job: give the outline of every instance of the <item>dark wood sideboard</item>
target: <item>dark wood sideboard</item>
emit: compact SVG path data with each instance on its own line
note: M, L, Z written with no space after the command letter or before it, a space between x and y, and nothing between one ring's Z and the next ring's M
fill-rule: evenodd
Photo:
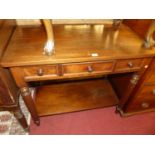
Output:
M63 24L57 25L53 25L54 43L55 41L54 54L50 56L44 55L44 47L46 40L46 32L43 26L33 27L23 27L17 26L14 31L7 47L1 61L2 67L9 69L18 87L35 123L39 126L40 122L39 117L43 116L77 111L112 106L116 106L116 111L120 113L123 116L133 115L133 114L151 111L155 111L155 58L155 51L154 47L150 48L144 48L143 43L145 35L140 35L127 24L122 23L118 29L114 29L112 26L104 24L68 25Z
M9 70L10 69L4 68L1 65L0 67L0 110L3 110L12 111L19 122L23 127L26 130L28 130L28 126L25 118L20 108L19 103L19 97L20 93L19 89L16 85ZM0 20L0 59L2 59L3 55L13 33L15 28L15 20Z

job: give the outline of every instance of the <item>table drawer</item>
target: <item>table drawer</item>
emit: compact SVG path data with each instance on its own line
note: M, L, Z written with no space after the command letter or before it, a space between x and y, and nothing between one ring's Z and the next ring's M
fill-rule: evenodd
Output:
M58 75L58 70L56 65L45 65L43 66L37 66L23 67L23 71L25 79L35 79L39 78L39 79L47 77L57 77Z
M107 62L92 62L80 63L76 63L64 64L63 67L63 72L64 76L71 75L83 75L98 74L109 73L113 71L114 62L113 61L109 61Z
M115 71L117 72L128 71L137 70L141 68L143 61L143 59L129 59L125 60L118 60L115 67Z

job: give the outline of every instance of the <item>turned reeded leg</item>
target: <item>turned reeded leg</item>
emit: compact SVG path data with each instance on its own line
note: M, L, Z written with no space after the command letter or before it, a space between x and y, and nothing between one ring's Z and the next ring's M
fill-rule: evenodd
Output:
M118 30L123 20L121 19L114 19L113 22L113 28L116 30Z
M14 116L17 118L18 122L19 122L26 132L30 129L29 128L26 120L25 117L22 112L20 108L18 108L18 109L14 111Z
M22 87L24 88L20 88L21 94L23 98L23 99L25 102L29 111L30 111L32 118L35 124L40 125L40 121L35 107L34 102L31 95L30 89L27 87Z
M24 73L22 67L12 67L14 68L10 68L12 74L16 83L19 88L23 99L30 113L35 124L40 125L40 123L39 116L38 116L34 101L31 94L29 87L27 83L24 79Z

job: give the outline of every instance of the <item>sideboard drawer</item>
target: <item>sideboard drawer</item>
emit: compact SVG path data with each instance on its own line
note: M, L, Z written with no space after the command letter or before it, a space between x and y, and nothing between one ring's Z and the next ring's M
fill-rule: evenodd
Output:
M147 75L145 81L146 83L150 83L155 84L155 69L154 71L150 71Z
M78 75L83 75L98 74L109 73L113 71L114 62L113 61L110 61L106 62L91 62L81 63L77 63L63 64L63 74L64 76L71 75L75 76Z
M148 70L145 76L145 83L148 84L155 84L155 60L153 60L149 68L149 72Z
M143 61L143 59L129 59L127 60L118 60L115 67L115 71L117 72L128 71L132 71L140 69L142 65Z
M155 100L151 99L150 100L147 96L147 98L138 98L134 101L133 102L131 105L130 104L127 110L128 112L132 112L136 111L134 112L149 110L154 109L155 111Z
M138 92L138 93L129 105L127 109L128 112L144 111L147 110L152 109L154 108L155 110L155 85L150 85L148 86L143 86Z
M37 66L23 67L23 71L25 79L29 80L30 79L38 79L36 78L40 79L48 77L57 77L58 75L58 70L56 65L44 65L42 66Z
M137 96L142 98L146 98L151 99L155 101L155 85L146 85L148 86L143 86L139 91Z

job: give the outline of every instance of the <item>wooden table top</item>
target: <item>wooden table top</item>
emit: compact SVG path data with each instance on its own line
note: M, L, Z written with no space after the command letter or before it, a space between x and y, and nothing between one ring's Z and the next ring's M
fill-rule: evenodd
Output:
M53 30L54 28L55 46L55 54L51 56L47 56L43 54L44 50L43 51L46 40L46 35L43 27L18 27L16 28L8 46L4 55L1 63L3 67L23 66L27 65L50 64L72 62L94 61L99 60L122 59L134 58L149 57L155 56L155 49L147 50L142 47L143 40L136 35L132 30L123 24L118 31L114 31L111 27L103 25L54 25Z

